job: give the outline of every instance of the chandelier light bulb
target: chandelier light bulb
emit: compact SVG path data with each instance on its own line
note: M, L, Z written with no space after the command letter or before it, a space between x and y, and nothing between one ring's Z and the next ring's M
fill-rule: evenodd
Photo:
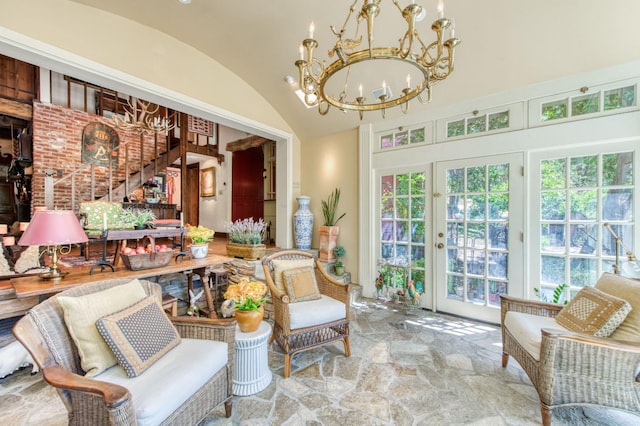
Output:
M443 0L439 0L438 5L438 15L439 19L443 19L444 17L444 7Z
M309 26L309 38L312 39L313 39L314 35L315 26L313 21L312 21Z

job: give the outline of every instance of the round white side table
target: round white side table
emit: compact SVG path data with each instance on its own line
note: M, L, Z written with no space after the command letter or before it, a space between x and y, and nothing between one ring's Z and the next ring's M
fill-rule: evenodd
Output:
M271 325L263 320L256 331L247 333L241 332L238 326L236 326L235 349L235 363L233 373L232 394L240 396L245 396L254 394L259 392L268 386L272 379L272 374L268 365L268 350L267 343L271 333Z

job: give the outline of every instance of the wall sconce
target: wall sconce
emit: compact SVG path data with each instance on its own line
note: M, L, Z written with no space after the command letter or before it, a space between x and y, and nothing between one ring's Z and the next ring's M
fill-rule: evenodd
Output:
M613 266L613 270L614 274L622 275L633 278L640 278L640 263L630 249L626 247L619 236L614 231L609 223L604 223L604 226L607 228L614 238L615 242L615 262ZM627 261L624 261L621 265L620 261L619 244L624 249L627 257Z

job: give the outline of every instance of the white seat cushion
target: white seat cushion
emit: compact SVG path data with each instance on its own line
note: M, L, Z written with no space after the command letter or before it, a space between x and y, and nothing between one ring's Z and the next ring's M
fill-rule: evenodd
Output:
M541 329L546 328L562 330L567 330L556 322L555 318L553 318L524 313L509 311L505 317L505 326L513 336L520 344L535 360L539 360L541 342L542 338Z
M346 318L346 308L345 304L326 295L322 295L320 299L293 303L289 303L290 321L290 328L293 330L330 322Z
M118 365L112 367L93 378L106 382L121 385L130 391L135 409L138 425L142 426L159 424L188 399L216 373L227 364L228 352L228 347L226 343L208 340L182 339L181 343L167 353L139 376L132 378L128 378L124 370Z

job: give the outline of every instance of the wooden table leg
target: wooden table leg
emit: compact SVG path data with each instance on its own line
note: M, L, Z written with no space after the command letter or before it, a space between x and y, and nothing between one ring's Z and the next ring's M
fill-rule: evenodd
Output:
M217 319L217 314L215 308L208 281L209 275L207 268L199 268L194 272L200 276L207 305L207 318ZM188 277L188 289L193 291L193 283L192 278L194 271L188 271L187 275Z

